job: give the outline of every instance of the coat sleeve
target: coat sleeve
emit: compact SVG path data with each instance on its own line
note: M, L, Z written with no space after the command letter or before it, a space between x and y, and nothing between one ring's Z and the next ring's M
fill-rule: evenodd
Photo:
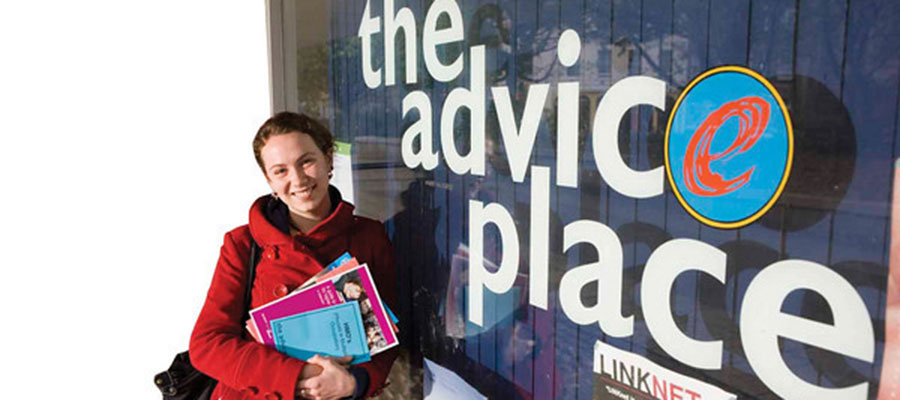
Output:
M249 232L238 229L225 235L224 242L207 296L191 336L189 352L192 364L199 370L216 379L222 384L246 393L263 395L272 394L282 399L293 399L296 383L304 362L287 356L243 336L245 322L240 320L244 313L244 298L249 250Z
M366 229L365 232L375 232L367 236L366 241L373 246L373 254L370 263L370 270L376 283L378 292L384 302L393 310L397 310L396 273L391 242L381 224L372 220L374 226L373 230ZM365 397L371 397L381 392L387 384L386 379L399 352L399 347L394 347L388 350L373 356L371 361L359 364L359 366L365 369L369 376L369 385ZM402 320L397 328L402 329Z

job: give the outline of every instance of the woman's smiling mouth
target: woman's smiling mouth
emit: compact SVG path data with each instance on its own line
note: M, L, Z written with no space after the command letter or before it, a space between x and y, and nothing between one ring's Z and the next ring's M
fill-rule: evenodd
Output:
M290 194L293 196L305 197L309 197L315 187L315 185L305 187L290 192Z

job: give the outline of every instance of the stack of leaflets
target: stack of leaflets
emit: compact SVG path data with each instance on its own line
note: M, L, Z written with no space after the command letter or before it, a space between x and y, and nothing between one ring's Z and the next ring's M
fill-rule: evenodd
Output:
M251 310L250 317L246 322L246 328L257 342L270 346L289 356L306 360L317 354L331 357L353 356L351 365L368 361L375 355L397 345L397 319L382 301L366 264L360 264L349 253L345 253L326 268L288 295Z

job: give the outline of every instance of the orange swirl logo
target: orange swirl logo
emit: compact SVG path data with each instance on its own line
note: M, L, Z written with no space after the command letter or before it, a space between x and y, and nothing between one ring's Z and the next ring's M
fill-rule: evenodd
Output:
M748 225L766 213L778 199L788 179L793 156L793 133L790 118L785 105L779 94L767 80L752 70L735 66L725 66L706 71L691 82L676 102L670 117L665 140L665 161L668 180L678 200L693 217L710 226L726 229L737 228Z

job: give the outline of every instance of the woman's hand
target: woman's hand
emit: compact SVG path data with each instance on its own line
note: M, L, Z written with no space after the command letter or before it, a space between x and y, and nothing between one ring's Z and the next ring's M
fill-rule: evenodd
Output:
M354 377L346 370L353 356L347 356L339 358L325 357L316 355L306 361L310 365L321 367L321 373L316 376L304 378L303 373L296 384L295 397L300 399L321 400L334 400L353 395L356 389L356 382Z
M336 357L325 356L322 358L329 359L330 359L334 361L345 368L346 369L348 369L353 359L353 355L349 355L341 357L334 358Z

